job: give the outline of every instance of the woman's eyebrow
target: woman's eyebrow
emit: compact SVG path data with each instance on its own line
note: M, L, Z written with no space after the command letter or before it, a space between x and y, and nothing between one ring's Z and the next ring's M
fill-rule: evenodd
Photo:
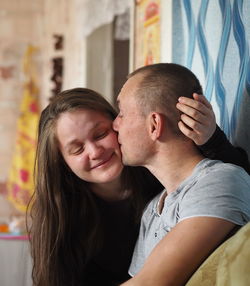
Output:
M74 145L75 145L79 144L79 140L77 139L74 139L70 140L70 141L66 143L65 148L65 149L69 150L68 149ZM92 130L98 128L102 123L102 121L97 121L99 122L96 122L94 126L91 128Z

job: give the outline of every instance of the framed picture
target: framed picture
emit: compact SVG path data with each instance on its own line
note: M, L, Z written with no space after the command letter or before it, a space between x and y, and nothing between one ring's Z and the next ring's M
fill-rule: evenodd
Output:
M142 66L157 63L161 61L161 38L160 40L161 32L160 14L161 8L161 0L135 0L133 9L132 18L133 16L132 23L133 30L131 51L132 54L130 70L134 70Z

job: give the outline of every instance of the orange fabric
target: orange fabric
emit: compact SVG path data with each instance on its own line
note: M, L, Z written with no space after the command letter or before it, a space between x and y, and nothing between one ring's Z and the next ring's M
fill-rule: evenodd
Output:
M39 90L36 83L35 66L32 57L37 50L35 47L29 45L24 56L24 72L26 79L23 90L23 94L17 126L17 137L13 155L12 163L7 183L8 198L15 206L19 211L25 212L27 207L28 202L33 192L34 187L33 178L33 172L35 155L37 130L39 115L39 105L38 100Z

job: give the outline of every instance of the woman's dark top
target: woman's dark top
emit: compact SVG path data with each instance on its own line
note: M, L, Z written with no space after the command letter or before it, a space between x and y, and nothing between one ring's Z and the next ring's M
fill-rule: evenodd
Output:
M122 201L111 203L106 202L100 199L97 199L97 203L101 216L101 221L103 232L103 247L88 265L85 273L87 274L84 285L91 286L99 285L106 286L112 286L119 285L130 278L127 272L130 264L139 229L139 224L134 222L134 212L131 203L129 199ZM213 159L218 159L228 163L234 163L244 168L250 174L250 167L246 152L243 149L234 147L227 139L222 130L217 126L216 131L206 144L199 146L199 148L204 156Z
M212 159L220 160L226 163L232 163L236 165L240 166L243 168L250 174L250 165L246 151L240 147L235 147L231 144L222 130L217 126L216 125L216 130L212 136L204 145L198 146L202 154L206 157Z
M96 198L97 206L100 211L101 221L101 225L103 232L103 246L99 252L88 265L86 270L87 276L84 285L92 286L93 285L111 286L118 285L129 279L128 270L137 238L139 229L139 224L134 221L135 216L130 199L116 202L106 202L100 199Z

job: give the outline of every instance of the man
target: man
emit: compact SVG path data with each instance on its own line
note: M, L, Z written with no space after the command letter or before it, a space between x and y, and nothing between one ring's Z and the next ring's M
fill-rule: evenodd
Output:
M202 89L198 80L193 73L184 67L174 64L157 64L138 69L129 76L118 97L118 104L120 111L113 125L118 134L118 139L121 146L123 160L124 164L134 166L144 166L150 170L165 187L165 191L150 202L143 213L140 232L129 272L133 278L123 285L158 285L183 285L206 257L238 227L243 225L250 220L250 178L244 170L233 165L207 159L202 156L193 142L182 134L178 127L181 123L181 115L176 106L179 96L187 96L191 98L193 93L202 93Z

